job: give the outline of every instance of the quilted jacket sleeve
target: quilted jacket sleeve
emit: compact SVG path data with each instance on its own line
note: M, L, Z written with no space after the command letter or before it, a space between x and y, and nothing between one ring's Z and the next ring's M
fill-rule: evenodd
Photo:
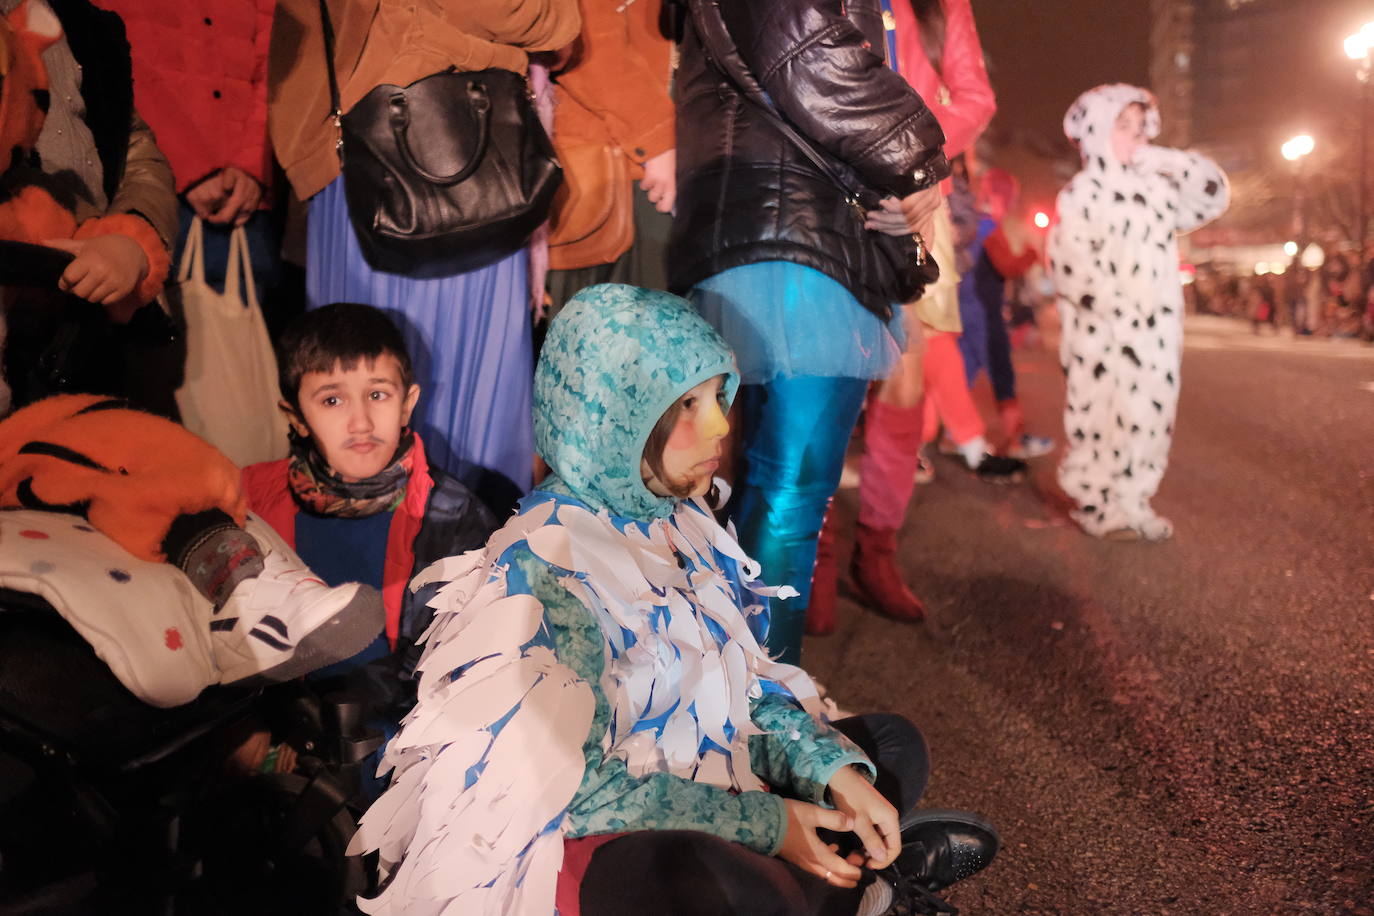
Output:
M170 247L176 236L178 221L177 201L172 171L167 159L157 145L153 132L135 111L131 116L127 157L123 174L108 208L108 213L134 213L144 218L155 230L166 246Z
M889 67L867 38L834 2L759 3L754 0L721 0L718 9L741 59L782 114L804 135L859 173L869 185L903 197L947 176L949 168L940 151L945 138L933 114L906 81Z

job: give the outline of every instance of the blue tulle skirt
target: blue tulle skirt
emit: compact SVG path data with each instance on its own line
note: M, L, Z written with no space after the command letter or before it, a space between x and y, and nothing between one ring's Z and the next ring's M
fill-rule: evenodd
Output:
M893 369L905 344L899 307L888 324L863 307L850 291L834 279L813 268L787 261L766 261L726 270L697 284L687 296L703 316L716 328L735 352L744 384L765 384L779 377L815 376L871 379L884 377Z

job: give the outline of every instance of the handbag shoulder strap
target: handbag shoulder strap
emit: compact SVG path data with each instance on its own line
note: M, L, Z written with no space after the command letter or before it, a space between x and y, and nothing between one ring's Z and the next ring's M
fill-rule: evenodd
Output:
M335 56L334 32L326 0L319 0L326 69L329 83L332 119L337 132L336 151L342 162L343 152L341 97L336 71Z
M775 108L762 87L744 68L727 43L729 34L718 6L720 0L690 0L693 22L698 32L709 62L724 76L731 81L742 96L756 107L758 111L840 190L862 224L866 221L868 211L876 207L874 191L856 185L845 177L833 162L792 126ZM927 258L926 243L919 233L913 233L910 238L914 244L914 263L919 266L924 265Z
M709 61L715 69L728 79L743 98L749 102L826 177L844 193L847 202L863 215L866 210L861 198L862 191L845 178L828 158L794 128L776 109L760 85L738 65L733 51L727 43L730 37L716 3L711 0L692 0L690 7L693 21Z

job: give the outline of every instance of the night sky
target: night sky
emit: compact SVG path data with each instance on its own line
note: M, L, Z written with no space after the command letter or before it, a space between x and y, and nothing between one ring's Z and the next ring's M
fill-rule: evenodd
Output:
M1000 106L994 126L1017 131L1028 130L1048 136L1060 135L1062 118L1070 103L1083 91L1103 82L1148 83L1150 13L1147 0L973 0L972 4Z

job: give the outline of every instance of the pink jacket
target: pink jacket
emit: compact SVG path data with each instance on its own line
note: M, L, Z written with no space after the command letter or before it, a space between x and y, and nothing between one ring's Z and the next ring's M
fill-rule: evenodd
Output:
M919 25L909 0L893 0L892 5L895 20L898 70L934 112L946 136L945 153L951 159L969 149L991 120L996 110L995 96L989 81L969 0L942 0L947 22L942 58L942 73L937 73L925 54L920 38Z

